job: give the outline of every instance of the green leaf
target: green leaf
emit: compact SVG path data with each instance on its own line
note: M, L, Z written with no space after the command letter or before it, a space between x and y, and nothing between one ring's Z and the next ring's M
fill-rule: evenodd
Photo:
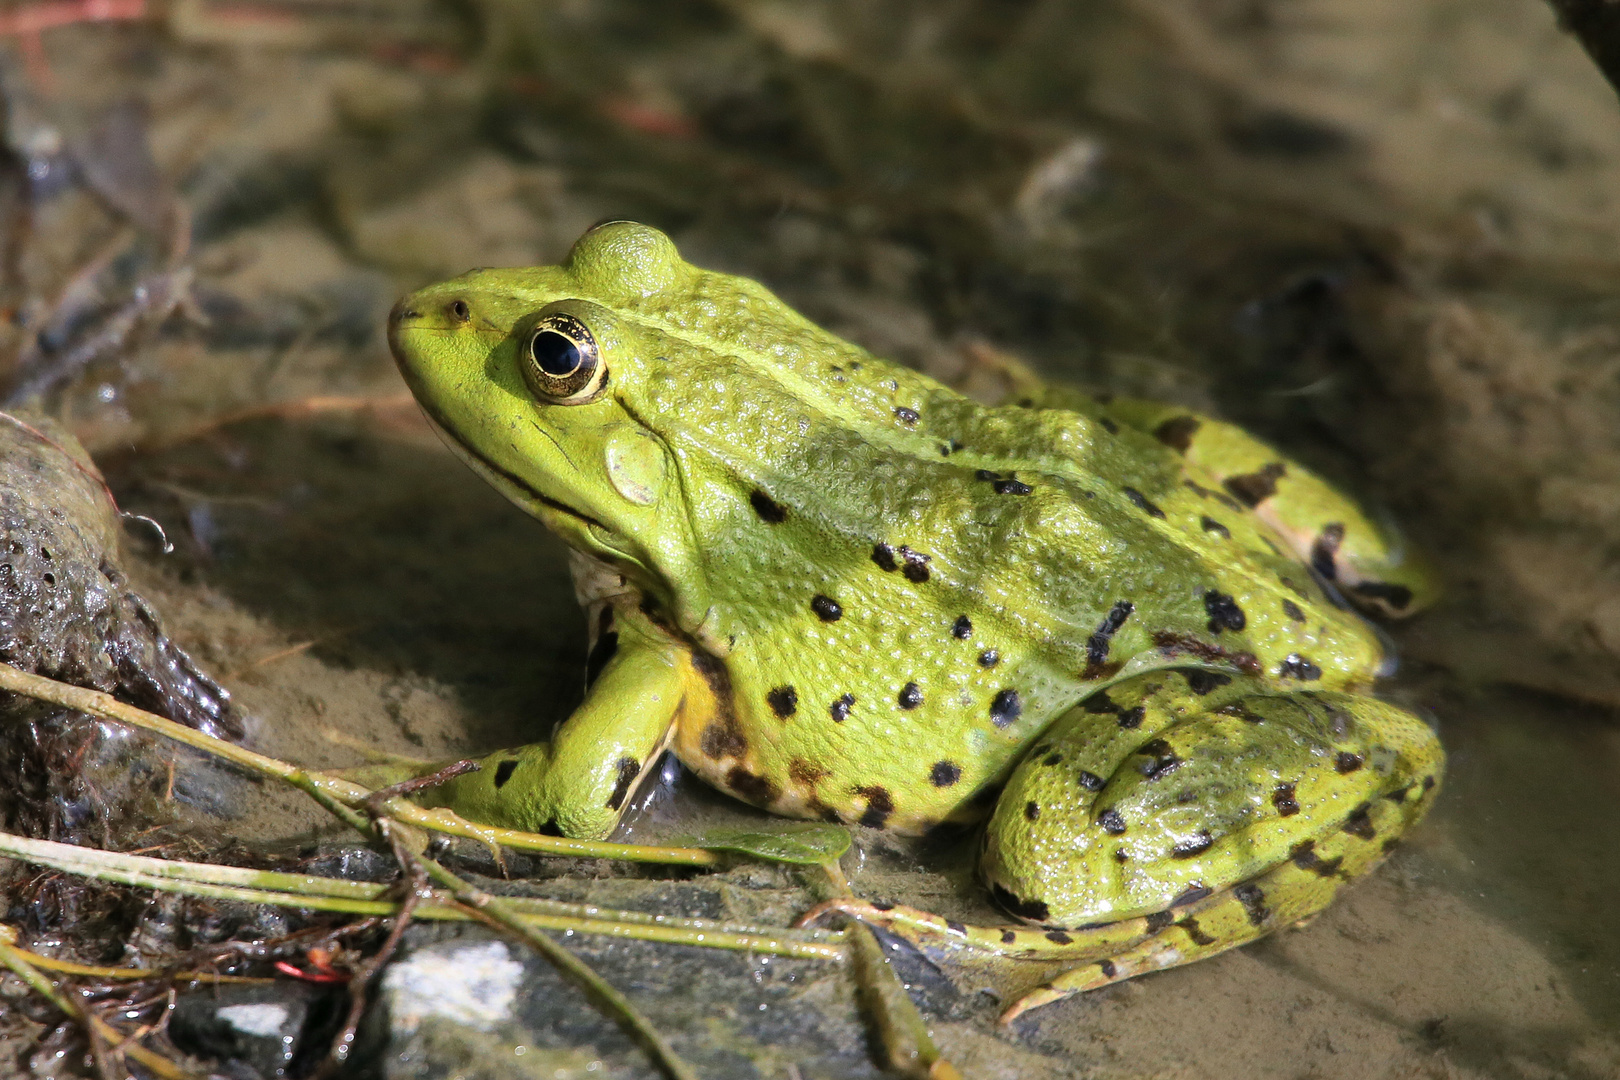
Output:
M839 859L850 847L851 837L847 830L835 825L823 824L808 824L800 826L787 826L780 830L767 832L736 829L720 829L705 833L691 842L691 846L740 853L768 861L802 865L819 865Z

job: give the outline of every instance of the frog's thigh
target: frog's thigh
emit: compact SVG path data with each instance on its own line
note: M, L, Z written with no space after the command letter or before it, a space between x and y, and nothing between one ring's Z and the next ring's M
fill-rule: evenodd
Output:
M465 817L489 824L584 839L603 839L615 829L628 796L654 764L667 745L691 669L687 649L642 620L637 613L620 614L614 629L618 635L615 651L588 690L585 700L557 730L552 741L501 751L483 758L480 771L459 777L427 793L422 801L451 807Z
M1397 536L1371 520L1354 501L1327 482L1237 426L1176 407L1153 402L1116 398L1103 407L1111 418L1152 435L1184 457L1191 479L1207 478L1212 487L1200 489L1205 498L1251 509L1287 541L1295 554L1363 606L1394 616L1408 615L1427 605L1439 591L1431 572L1405 548Z
M1184 932L1196 950L1181 952L1186 960L1225 948L1325 907L1340 884L1368 870L1427 806L1440 776L1442 757L1435 735L1418 718L1377 699L1342 693L1280 694L1240 679L1200 697L1180 672L1146 674L1108 691L1119 718L1135 725L1123 729L1113 716L1078 709L1064 717L1013 774L989 825L983 870L995 896L1018 916L1050 925L1076 927L1147 915L1163 930L1190 906L1227 893L1235 904L1212 930L1198 923ZM1283 875L1267 886L1267 874L1290 865L1309 873Z

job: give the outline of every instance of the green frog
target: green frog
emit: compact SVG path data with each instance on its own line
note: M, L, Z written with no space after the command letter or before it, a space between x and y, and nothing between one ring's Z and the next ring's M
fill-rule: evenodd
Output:
M389 317L391 350L427 417L472 469L565 540L590 629L586 699L547 741L498 752L422 797L480 822L572 837L603 839L666 749L709 784L775 814L916 834L986 818L980 866L993 898L1020 923L976 928L895 906L844 899L831 905L924 942L960 943L1020 956L1074 956L1076 966L1016 1008L1210 955L1314 915L1345 882L1370 870L1433 801L1444 755L1429 725L1370 693L1386 658L1379 633L1352 608L1405 616L1432 599L1431 579L1388 533L1329 484L1236 427L1182 408L1045 386L1009 365L1015 399L992 408L817 328L756 282L688 265L661 231L615 221L587 232L560 267L479 270L404 297Z

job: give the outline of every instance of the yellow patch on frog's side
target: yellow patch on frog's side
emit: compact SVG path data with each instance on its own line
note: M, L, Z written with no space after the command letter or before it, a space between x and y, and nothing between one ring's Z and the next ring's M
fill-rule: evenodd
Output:
M777 781L765 775L737 713L735 696L729 675L721 661L694 650L685 656L683 678L686 690L675 720L673 747L679 759L705 781L762 808L775 810L783 788Z

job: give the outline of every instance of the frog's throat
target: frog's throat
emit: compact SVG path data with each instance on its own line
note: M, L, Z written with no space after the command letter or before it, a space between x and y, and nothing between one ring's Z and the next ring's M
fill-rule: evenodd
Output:
M616 554L622 554L611 541L618 540L617 534L597 518L533 489L519 478L482 457L473 448L457 438L449 428L438 420L427 406L422 405L422 411L430 426L452 453L505 497L566 539L572 540L583 534L595 542L588 545L593 548L608 548Z

